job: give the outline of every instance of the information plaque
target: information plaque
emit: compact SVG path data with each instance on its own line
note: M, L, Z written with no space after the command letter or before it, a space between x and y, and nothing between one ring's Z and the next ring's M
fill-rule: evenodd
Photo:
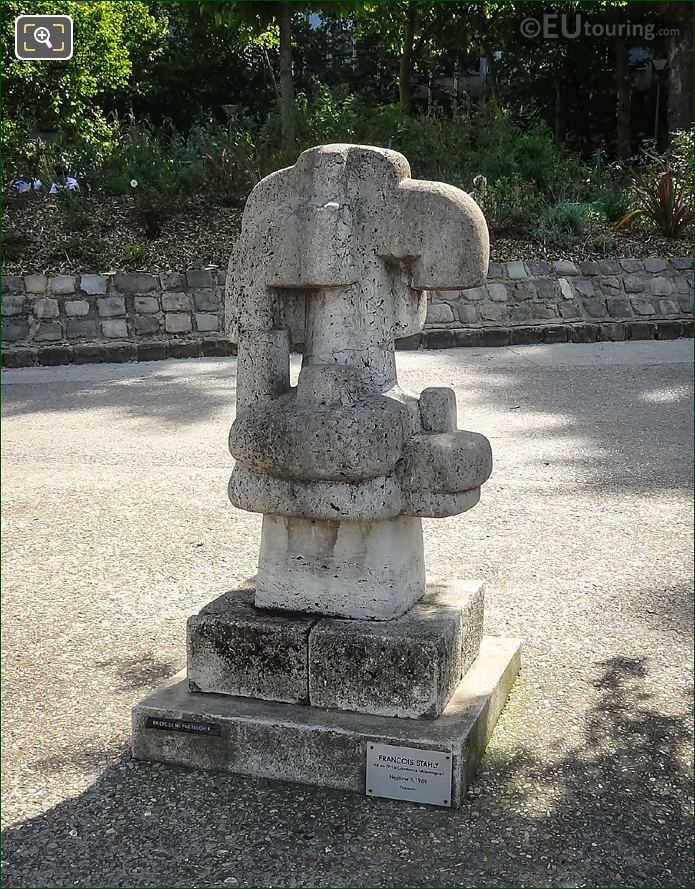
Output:
M366 772L366 795L441 806L451 806L452 770L452 755L443 751L422 749L375 743L367 745Z

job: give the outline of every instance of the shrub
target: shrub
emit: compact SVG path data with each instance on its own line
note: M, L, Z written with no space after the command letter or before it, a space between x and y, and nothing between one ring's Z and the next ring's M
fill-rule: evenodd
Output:
M98 271L104 268L108 261L105 243L98 239L80 237L75 235L55 241L44 254L45 261L62 261L66 259L71 263L78 264L86 271Z
M539 223L535 231L535 236L541 243L560 248L568 247L577 235L584 233L590 220L591 212L587 205L578 203L562 202L552 206L547 207L541 214Z
M667 167L656 178L635 187L634 192L637 206L624 215L613 227L616 231L639 217L649 220L665 237L678 238L693 224L693 212L692 199L683 183L675 179L671 170Z
M527 228L531 223L539 218L545 206L543 199L530 183L505 177L500 178L489 185L484 177L475 177L473 196L481 207L488 223L493 230L500 231L511 229Z
M144 245L137 242L125 242L121 254L121 262L125 265L136 265L142 262L145 258L147 254L147 249Z
M57 206L64 223L66 230L73 232L84 231L89 227L91 220L85 206L83 197L78 193L71 191L63 191L55 195L57 202Z

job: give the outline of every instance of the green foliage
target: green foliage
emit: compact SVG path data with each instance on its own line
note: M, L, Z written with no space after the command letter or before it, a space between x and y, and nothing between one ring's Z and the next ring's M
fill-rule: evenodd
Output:
M78 264L86 271L98 271L104 268L108 263L105 243L99 239L79 237L77 234L58 240L45 252L44 257L46 261L62 261L67 258L69 262Z
M32 239L27 235L13 228L5 228L2 240L2 255L5 260L14 261L26 255L32 243Z
M562 202L548 207L541 213L539 222L535 232L536 239L545 245L560 248L567 248L577 236L582 234L586 231L591 215L591 209L586 204L567 202Z
M681 131L674 134L672 146L662 154L658 154L653 145L646 145L637 161L643 161L643 173L632 189L632 207L616 223L613 229L618 230L638 219L646 220L667 237L681 237L693 226L693 129L689 131Z
M31 12L35 14L68 14L74 19L74 53L72 59L58 63L20 61L14 57L14 17L28 11L24 5L14 0L6 0L2 4L4 117L11 122L3 127L3 147L6 162L16 166L30 162L35 150L34 143L43 130L97 142L109 135L106 120L99 102L130 81L134 56L157 52L167 33L166 17L154 18L145 2L47 2L40 0L32 4Z
M100 173L100 188L107 195L120 196L137 192L137 196L148 199L172 199L195 190L201 183L203 175L202 159L193 157L186 151L185 143L175 135L168 137L144 125L133 125L118 133L116 138L109 146L102 161Z
M55 195L58 209L63 219L65 227L68 231L77 232L86 230L90 224L90 217L85 207L84 200L81 194L71 191L63 191Z
M509 177L501 177L489 185L484 177L475 177L473 195L483 211L489 226L496 231L527 228L530 223L541 215L545 206L544 200L531 183Z
M137 265L143 261L147 254L147 249L145 245L137 242L124 242L121 257L121 262L125 265Z

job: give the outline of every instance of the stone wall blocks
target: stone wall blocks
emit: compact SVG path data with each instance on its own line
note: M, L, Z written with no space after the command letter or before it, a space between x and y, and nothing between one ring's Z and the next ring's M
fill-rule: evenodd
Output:
M648 285L648 289L651 295L656 296L667 296L671 294L674 288L670 279L660 276L649 280Z
M625 298L608 298L606 301L607 310L610 317L617 318L629 318L633 316L633 312L632 305L629 299Z
M168 292L161 295L162 308L166 312L190 312L191 306L189 296L183 292Z
M654 273L665 271L668 269L668 263L663 259L656 257L650 257L644 260L644 267L647 272Z
M185 276L180 273L172 271L161 272L160 277L161 287L164 290L181 291L185 286Z
M45 297L41 297L32 301L31 309L36 318L43 319L52 319L59 317L59 302L55 299Z
M106 343L104 346L104 361L108 363L121 363L134 361L136 357L136 353L135 344L131 343Z
M605 301L601 299L588 299L586 298L581 300L581 304L584 311L589 318L602 319L608 317L608 314Z
M107 318L126 314L125 298L122 296L111 296L105 298L97 299L97 308L99 316Z
M104 275L90 274L82 274L80 277L80 290L89 295L105 295L108 289L109 277Z
M454 321L454 316L451 307L446 304L442 304L434 305L430 304L427 309L426 324L429 325L438 325L448 323Z
M538 326L517 326L510 329L510 345L517 345L540 344L542 341L542 328Z
M165 316L165 329L167 333L189 333L192 329L191 315L187 313L167 313Z
M146 315L144 316L137 316L134 320L135 331L137 335L152 335L158 333L161 327L160 320L156 317L152 315Z
M121 272L114 275L113 285L115 289L122 293L135 294L145 294L157 289L158 285L158 277L152 274L140 272Z
M78 299L71 299L64 302L64 308L65 314L69 317L85 316L89 314L90 308L90 303L88 300Z
M152 314L159 312L159 302L156 296L135 296L133 299L133 305L135 313ZM166 294L162 299L163 301L166 297Z
M489 299L495 302L506 302L508 297L507 287L503 284L499 283L488 283L485 288L487 292Z
M6 349L1 351L2 362L2 366L8 368L20 368L32 366L35 362L36 358L36 349L25 347L18 347L8 350Z
M73 352L71 347L65 344L57 346L50 346L37 350L37 364L45 366L57 366L72 363L73 359Z
M683 257L674 257L670 259L670 264L673 269L678 270L693 270L693 256L685 256Z
M511 334L510 328L486 328L481 331L482 345L498 347L503 346L509 346Z
M94 339L98 337L100 333L100 326L98 321L91 319L71 319L67 321L66 330L68 338L81 338Z
M29 334L30 327L28 321L24 318L2 318L2 337L3 341L11 343L25 339Z
M165 342L142 342L136 344L136 356L138 361L150 361L163 360L167 358L167 347Z
M458 310L457 312L459 319L463 324L477 326L480 322L479 316L475 306L469 304L465 305L463 304L458 306Z
M558 306L560 317L566 320L570 320L579 319L585 317L585 313L580 302L574 299L573 301L560 303Z
M693 301L692 297L688 296L678 296L677 300L680 311L685 314L693 314Z
M182 340L180 341L172 341L167 344L167 354L169 358L183 359L186 358L197 358L200 354L200 342L196 340Z
M601 274L599 263L595 261L581 261L579 264L580 273L585 276L595 276Z
M495 262L490 262L488 268L488 272L487 276L488 280L502 279L506 277L506 268L504 264Z
M622 259L618 261L623 270L628 273L636 273L644 270L644 265L643 261L634 259Z
M544 261L528 261L526 264L528 268L530 275L535 278L545 278L552 274L552 266L550 262Z
M101 363L104 359L105 344L96 344L76 344L72 347L74 364L78 364Z
M646 285L644 280L637 274L629 274L624 279L624 288L626 293L640 293L644 291Z
M677 304L674 300L667 299L659 300L658 307L659 313L663 315L677 315L679 312L679 308Z
M18 316L23 314L25 307L25 296L22 294L10 294L2 296L2 313L3 317Z
M676 320L663 320L656 322L656 339L660 340L677 339L683 335L683 322Z
M55 295L67 295L75 293L75 277L66 275L55 275L49 279L49 292Z
M617 260L609 259L599 260L599 266L602 274L607 275L619 275L621 272L621 266Z
M103 335L108 338L119 339L124 339L128 336L127 325L125 319L112 319L103 321L101 324Z
M210 288L215 285L216 271L208 269L191 269L186 272L186 279L189 288L193 289L206 288Z
M553 262L553 271L559 276L579 276L579 270L574 262L563 260Z
M559 312L557 306L553 304L548 305L548 304L537 302L539 303L530 303L529 308L532 318L543 320L551 320L559 318Z
M213 338L209 339L203 339L200 344L201 355L204 357L226 357L235 354L235 349L229 341L223 338Z
M220 304L218 297L214 290L210 289L193 290L194 307L197 311L210 312L214 312L218 311Z
M596 342L599 338L599 333L601 325L588 322L581 322L571 325L569 332L569 336L572 343L581 343Z
M40 323L33 337L36 342L56 342L62 340L62 330L60 322L54 321Z
M486 297L486 293L484 287L476 287L474 288L470 288L460 291L460 296L462 300L473 302L478 302L484 300Z
M23 281L21 276L2 276L2 294L17 294L22 293L22 289Z
M520 261L510 262L506 263L507 277L512 280L516 280L528 278L528 271L524 263Z
M219 330L219 319L217 314L209 313L195 313L195 318L196 328L198 332L214 332Z
M627 323L610 322L598 325L598 341L605 342L611 341L616 342L628 339L629 329Z
M642 321L633 321L628 324L629 339L634 340L654 339L656 327L654 322Z
M555 325L542 328L542 337L545 344L567 343L570 338L570 331L566 326L560 325Z
M30 274L24 276L24 285L27 293L36 294L43 294L47 291L48 281L47 276L43 274Z
M580 296L589 297L593 297L595 293L593 284L591 280L584 278L578 278L574 283L575 290Z
M645 299L636 299L632 298L632 304L635 314L641 316L648 316L656 314L652 303Z

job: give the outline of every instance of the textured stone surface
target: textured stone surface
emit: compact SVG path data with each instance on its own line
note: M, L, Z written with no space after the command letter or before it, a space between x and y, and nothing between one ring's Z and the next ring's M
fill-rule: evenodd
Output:
M107 318L125 314L125 301L124 297L117 296L113 296L97 300L97 308L99 316Z
M165 328L168 333L186 333L191 331L192 327L190 314L186 313L167 313L165 316Z
M316 619L295 615L288 617L261 611L253 606L254 587L247 585L220 597L189 619L187 626L188 676L191 690L295 703L309 703L308 657L309 632Z
M44 318L49 319L57 318L59 315L59 308L57 300L50 298L41 297L32 301L32 311L35 316L40 319Z
M119 291L123 293L132 293L141 294L148 293L156 289L159 281L155 275L138 272L130 272L128 273L119 273L114 276L114 287Z
M452 796L441 804L458 808L475 773L493 729L520 668L520 643L515 639L483 637L478 659L462 680L443 714L436 720L413 720L329 711L238 697L190 694L187 682L178 676L133 708L133 758L315 785L364 794L366 745L373 742L446 751L453 756ZM148 720L169 720L213 724L219 735L148 727Z
M59 275L55 275L50 280L50 292L56 295L67 295L75 292L75 276Z
M404 615L388 622L320 619L309 633L309 702L315 707L405 718L436 718L442 713L464 674L477 657L483 630L483 586L472 582L451 581L428 584L425 596Z
M237 414L228 442L236 463L228 491L234 505L264 514L255 602L259 606L386 621L404 612L425 592L421 516L446 516L474 507L491 467L489 443L483 436L452 429L433 435L424 429L417 398L400 392L395 371L394 340L417 333L425 325L426 291L469 291L483 284L488 262L488 233L481 211L467 194L451 186L411 179L407 159L393 151L353 145L327 145L303 152L294 166L265 177L254 189L246 204L240 236L229 264L224 318L231 341L238 342ZM289 383L289 350L297 341L303 344L302 368L295 388ZM431 323L454 323L451 306L439 301L428 308ZM451 344L451 334L429 332L428 346ZM371 498L377 517L362 520ZM499 303L487 303L498 320L504 316ZM322 518L321 508L333 507L337 519ZM351 484L358 495L354 503L346 495ZM383 493L372 488L375 479L383 479ZM258 480L264 475L275 480L264 487ZM275 479L291 480L286 490Z
M35 293L42 294L46 292L47 286L47 277L43 274L31 274L24 276L24 285L27 293Z
M107 293L109 279L107 276L94 274L82 274L80 277L80 289L85 293L89 295L103 295Z
M65 300L64 306L65 314L69 317L84 316L88 314L90 309L90 304L88 300L78 299Z
M125 319L110 319L102 322L101 324L103 335L108 338L123 338L127 337L127 325Z

